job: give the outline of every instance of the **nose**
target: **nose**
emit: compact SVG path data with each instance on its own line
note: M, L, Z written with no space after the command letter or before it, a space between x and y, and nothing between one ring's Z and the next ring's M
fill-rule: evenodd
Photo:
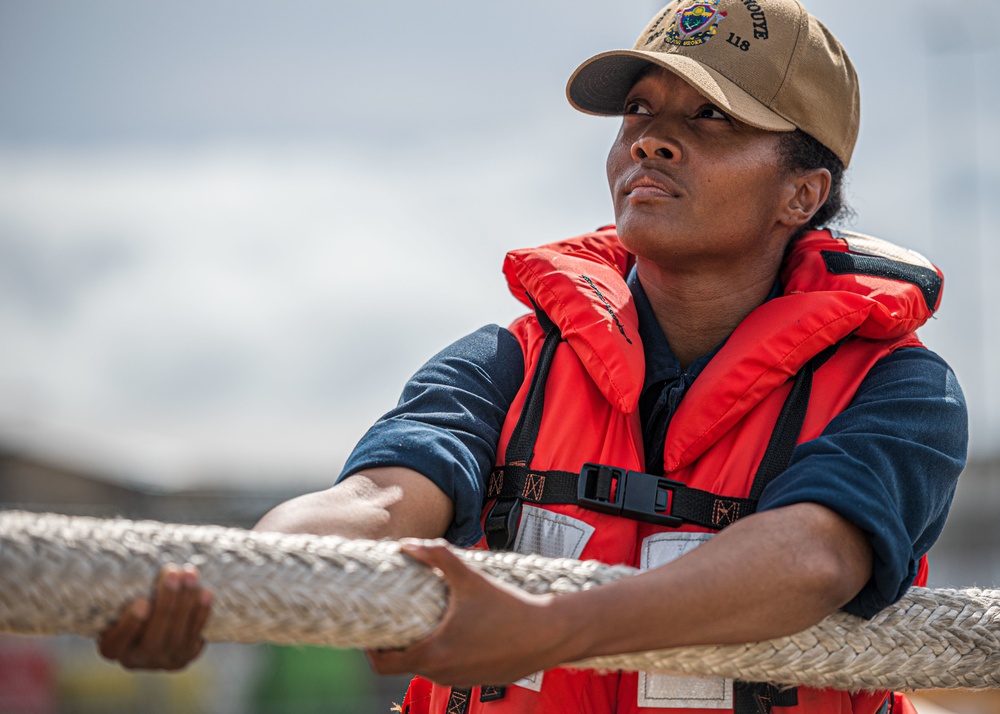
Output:
M634 161L638 162L650 158L658 158L668 160L680 159L680 148L676 142L670 140L651 133L645 133L633 142L631 146L631 155Z

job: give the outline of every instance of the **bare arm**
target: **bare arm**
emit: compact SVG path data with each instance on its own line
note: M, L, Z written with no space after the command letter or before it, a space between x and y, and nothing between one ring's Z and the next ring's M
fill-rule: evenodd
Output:
M307 533L369 539L413 537L434 538L444 534L453 517L453 502L432 482L416 471L399 467L385 467L357 473L329 489L304 495L282 503L270 511L255 525L254 530L293 533Z
M461 685L510 682L535 671L592 656L692 645L750 642L793 633L811 626L850 600L866 583L871 573L872 552L863 533L827 508L813 504L800 504L754 515L734 525L686 555L655 570L599 588L561 596L531 596L502 586L468 569L443 547L408 546L412 555L444 571L452 594L442 627L423 641L403 651L371 653L373 663L380 673L414 672L446 684ZM496 639L496 631L508 634Z
M761 513L741 521L690 553L662 567L621 583L614 593L594 591L594 597L567 601L568 619L581 607L609 607L613 601L642 603L622 613L618 628L604 621L574 644L581 656L622 653L657 648L707 644L730 644L762 640L797 632L813 625L848 602L871 577L872 548L861 531L825 507L814 504L799 504Z

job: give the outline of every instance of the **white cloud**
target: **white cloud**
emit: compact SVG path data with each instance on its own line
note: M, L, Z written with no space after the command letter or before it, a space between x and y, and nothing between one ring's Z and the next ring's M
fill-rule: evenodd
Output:
M262 478L280 467L320 477L333 471L369 423L394 403L405 377L439 348L486 321L505 323L522 310L505 289L499 267L505 249L560 238L610 220L602 181L571 180L562 175L593 175L583 161L600 161L600 153L562 151L567 159L549 166L535 161L533 148L511 137L491 146L489 168L484 172L479 145L456 145L446 156L427 147L380 157L377 162L344 147L305 151L230 148L176 155L150 151L53 155L8 151L0 162L0 246L15 263L30 264L36 285L11 283L0 311L0 327L13 347L0 353L0 417L12 428L28 419L37 429L84 433L112 453L119 449L176 464L175 480L256 467ZM583 140L600 146L607 124L582 124ZM575 140L564 133L550 141L557 148Z

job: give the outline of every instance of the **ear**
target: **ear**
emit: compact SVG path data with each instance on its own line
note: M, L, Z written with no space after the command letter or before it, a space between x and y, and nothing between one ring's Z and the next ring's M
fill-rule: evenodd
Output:
M789 189L789 200L782 209L780 222L790 228L797 229L806 224L812 217L824 204L829 194L831 183L831 176L829 170L822 168L818 168L795 174L790 178Z

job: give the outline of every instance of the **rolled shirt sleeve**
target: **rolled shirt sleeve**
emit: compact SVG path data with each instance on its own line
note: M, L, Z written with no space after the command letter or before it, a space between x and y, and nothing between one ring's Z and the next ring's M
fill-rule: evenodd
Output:
M937 354L921 348L901 349L879 361L866 376L848 408L831 421L820 437L796 446L789 468L766 486L757 509L763 511L802 502L816 502L831 509L865 532L874 551L873 577L844 610L868 619L903 595L916 575L919 560L930 548L942 530L967 453L968 427L965 399L952 370Z
M397 406L378 420L361 439L348 459L338 481L365 469L392 466L406 467L423 474L454 501L455 517L444 537L459 547L472 547L482 536L479 518L484 498L486 476L493 467L501 431L508 409L523 381L524 359L520 344L508 330L490 324L457 341L430 359L406 384Z

